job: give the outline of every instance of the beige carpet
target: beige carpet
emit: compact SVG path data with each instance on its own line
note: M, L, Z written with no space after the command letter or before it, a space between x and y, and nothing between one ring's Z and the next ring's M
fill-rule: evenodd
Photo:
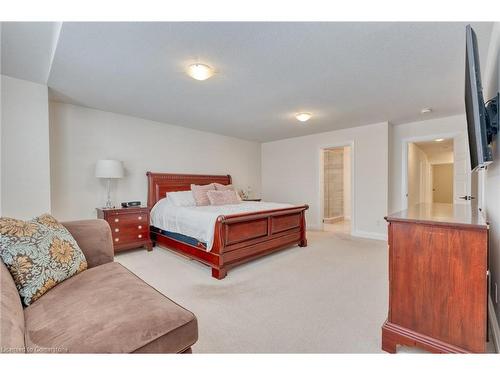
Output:
M197 353L380 353L380 328L386 317L388 296L387 263L387 242L352 238L348 235L324 232L308 232L309 247L304 248L294 247L243 265L229 271L228 276L220 281L213 279L209 268L195 261L189 260L160 248L156 248L151 252L140 250L124 253L115 257L118 261L170 298L194 312L199 320L199 340L192 349ZM406 352L416 350L402 349Z

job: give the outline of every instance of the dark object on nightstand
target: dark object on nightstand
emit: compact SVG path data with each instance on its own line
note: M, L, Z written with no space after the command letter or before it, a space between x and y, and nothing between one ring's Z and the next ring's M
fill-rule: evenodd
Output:
M243 198L242 201L249 201L260 202L261 200L261 198Z
M113 244L115 253L125 250L145 247L148 251L152 251L152 242L150 237L149 222L149 209L146 207L132 207L128 208L115 208L111 209L97 208L97 214L98 218L106 220L111 228L113 240Z
M134 207L141 206L141 202L139 201L133 201L129 202L122 202L121 205L123 208Z

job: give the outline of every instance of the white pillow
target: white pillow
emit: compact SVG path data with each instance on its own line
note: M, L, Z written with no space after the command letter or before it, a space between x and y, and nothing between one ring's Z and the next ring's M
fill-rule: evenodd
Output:
M188 191L168 192L167 195L167 200L173 204L173 205L181 207L196 206L196 201L195 203L194 197L191 191L187 190Z

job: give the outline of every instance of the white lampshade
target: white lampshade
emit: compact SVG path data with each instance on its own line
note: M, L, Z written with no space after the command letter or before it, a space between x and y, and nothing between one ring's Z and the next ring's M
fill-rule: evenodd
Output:
M96 163L95 176L98 178L123 178L124 172L123 165L121 161L113 160L100 160Z

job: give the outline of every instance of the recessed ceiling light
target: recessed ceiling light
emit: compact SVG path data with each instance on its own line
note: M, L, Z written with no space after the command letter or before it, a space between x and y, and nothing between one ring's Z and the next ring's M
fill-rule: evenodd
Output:
M295 116L298 121L305 122L309 120L312 116L312 114L308 112L299 112L301 113L297 113Z
M199 63L195 63L188 66L187 70L187 74L193 78L194 79L202 81L207 79L213 76L214 74L214 69L208 65Z
M436 141L434 142L441 142L445 140L443 138L439 138L434 140Z
M423 114L431 113L432 112L432 108L428 107L427 108L423 108L421 111L422 115Z

